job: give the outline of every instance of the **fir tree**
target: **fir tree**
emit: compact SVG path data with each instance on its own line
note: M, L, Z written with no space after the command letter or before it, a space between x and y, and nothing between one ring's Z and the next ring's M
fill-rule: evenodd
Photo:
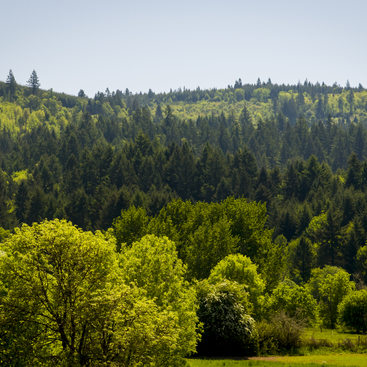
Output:
M28 86L32 89L32 94L36 94L40 87L40 83L36 72L37 71L33 70L30 76L30 77L27 82Z
M10 98L14 97L16 90L17 84L13 73L11 69L10 68L9 74L8 74L6 82L7 88L8 93Z

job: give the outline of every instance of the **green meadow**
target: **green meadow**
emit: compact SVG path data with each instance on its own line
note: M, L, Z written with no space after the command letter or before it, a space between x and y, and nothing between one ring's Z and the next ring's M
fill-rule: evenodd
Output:
M328 340L329 342L336 343L341 342L344 340L348 339L356 342L365 338L367 338L367 335L363 335L355 333L345 332L337 329L313 328L307 328L303 333L302 339L305 340L313 338L319 340Z
M299 356L288 356L266 357L262 358L258 357L245 360L219 359L190 359L189 362L190 367L268 367L314 367L318 365L332 367L340 366L347 367L363 367L367 366L367 354L333 354L331 355L321 355Z
M367 336L355 333L350 333L335 329L307 328L304 332L302 338L302 346L298 352L305 355L279 356L253 357L246 359L188 359L190 367L293 367L314 367L319 365L333 367L339 366L348 367L367 367L367 353L352 353L353 348L363 351L367 350L366 346L367 340Z

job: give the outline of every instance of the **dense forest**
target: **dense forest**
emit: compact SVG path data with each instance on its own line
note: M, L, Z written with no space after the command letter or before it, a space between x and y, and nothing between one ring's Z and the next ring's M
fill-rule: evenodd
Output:
M166 348L170 348L163 331L175 327L160 312L167 312L170 298L176 313L177 340L185 339L182 350L166 352L184 356L195 351L197 339L193 325L199 321L190 312L199 315L203 336L197 351L206 355L213 351L236 354L245 340L248 353L267 350L268 335L260 330L256 344L250 337L255 322L267 320L278 311L285 311L288 317L302 316L307 324L321 323L334 328L338 321L337 308L344 296L367 283L367 91L361 85L357 88L306 82L295 85L281 85L259 81L255 84L243 84L240 79L226 89L197 90L178 90L157 94L153 92L134 94L129 91L99 92L91 99L81 90L74 96L41 89L37 74L34 70L26 86L18 85L11 70L6 81L0 84L0 240L4 241L3 253L24 251L22 236L45 238L53 231L73 236L98 236L90 242L104 248L106 257L89 261L117 261L126 272L120 285L135 281L144 293L128 288L124 302L135 298L141 300L140 309L154 307L156 320L144 319L140 326L163 323L160 342ZM216 294L231 294L248 318L240 319L248 333L236 341L233 335L219 345L210 327L217 322L210 310L215 310ZM177 282L166 292L156 290L137 270L136 260L145 252L155 261L154 242L160 243L173 263L165 272L177 272ZM343 284L337 300L327 300L327 290ZM9 267L1 270L5 287L15 280L9 274ZM195 281L198 304L186 294ZM105 353L102 343L98 352L102 362L114 348ZM32 363L41 363L27 348L22 358L32 355ZM95 338L103 338L102 326L93 330ZM175 309L183 299L188 299L186 309ZM154 343L146 348L162 358ZM107 246L111 236L115 239L114 252ZM236 268L249 269L242 278ZM110 273L117 277L118 269L111 265ZM66 335L62 346L69 345ZM36 329L28 335L40 335ZM102 290L109 281L103 279ZM0 357L8 361L5 351ZM123 256L116 260L115 251ZM326 278L331 284L321 285ZM150 265L144 264L148 275ZM89 364L80 360L79 365Z

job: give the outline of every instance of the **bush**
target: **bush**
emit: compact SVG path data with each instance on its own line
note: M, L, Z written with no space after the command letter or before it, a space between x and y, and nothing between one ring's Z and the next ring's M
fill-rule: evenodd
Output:
M339 311L339 322L345 326L349 327L358 332L367 332L367 289L357 291L353 292L346 296L339 306L338 313Z
M218 263L211 271L208 281L213 284L218 283L226 279L230 281L234 281L244 286L249 294L249 298L254 307L254 316L256 320L261 317L263 302L263 295L265 287L265 282L257 272L257 265L253 263L249 257L239 254L230 254Z
M310 337L312 338L306 340L303 342L303 346L307 347L311 350L322 348L330 348L334 347L334 344L330 341L326 339L315 339L314 337Z
M323 269L317 268L312 270L312 275L306 286L317 301L319 302L320 316L322 323L325 327L335 329L338 317L338 306L349 293L355 289L355 283L350 280L350 274L340 268L333 266L325 266Z
M283 312L276 315L268 322L264 321L258 324L258 336L260 353L265 354L293 350L301 346L301 336L303 329L303 325L299 320L289 317Z
M317 302L316 301L305 287L297 285L292 280L287 280L280 283L276 289L274 290L269 302L268 307L270 314L274 314L282 311L289 317L298 319L303 323L310 325L316 323L318 316Z
M254 319L248 315L250 307L247 301L247 295L242 286L235 282L226 281L216 284L210 284L206 281L199 283L198 290L199 308L198 313L199 319L203 324L203 331L202 338L198 345L198 354L208 356L241 356L256 355L258 350L257 343L257 332Z

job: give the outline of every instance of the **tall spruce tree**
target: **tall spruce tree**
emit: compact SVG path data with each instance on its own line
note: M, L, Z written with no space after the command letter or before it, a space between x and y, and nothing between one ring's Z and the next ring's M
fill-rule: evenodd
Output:
M11 69L10 70L6 81L7 91L10 99L12 99L14 97L16 90L17 84L13 73Z
M31 89L32 90L32 94L36 94L40 87L40 83L37 74L35 70L33 70L31 74L29 80L28 78L27 84Z

